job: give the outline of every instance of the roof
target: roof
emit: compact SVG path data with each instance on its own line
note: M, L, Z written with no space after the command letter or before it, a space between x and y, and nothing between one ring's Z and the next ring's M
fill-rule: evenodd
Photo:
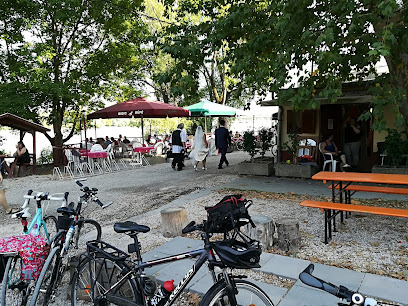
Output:
M41 125L22 118L18 116L9 113L5 113L1 115L0 116L0 125L11 127L11 128L23 131L36 131L44 133L51 130Z

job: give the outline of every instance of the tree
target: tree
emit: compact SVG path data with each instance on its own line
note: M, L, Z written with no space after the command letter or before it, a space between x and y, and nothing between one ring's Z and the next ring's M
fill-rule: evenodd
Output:
M229 49L228 41L217 38L215 25L222 14L214 14L210 11L196 8L196 1L177 1L178 5L174 5L173 1L166 1L168 12L176 12L174 20L171 24L166 25L164 37L157 38L157 42L165 53L172 57L174 64L166 71L157 74L158 81L164 83L170 83L172 92L177 97L182 97L182 105L187 105L198 102L202 98L221 104L231 104L240 105L254 94L253 90L243 87L243 83L230 69L232 63L225 57Z
M243 81L247 87L257 88L261 92L277 92L280 100L291 101L295 109L314 108L320 106L316 96L325 98L334 103L341 94L341 86L343 82L375 78L372 87L375 127L381 130L385 125L382 114L385 107L393 107L399 122L408 128L408 103L406 98L408 89L408 34L407 25L408 19L407 4L406 0L317 0L293 0L271 1L261 0L231 1L183 0L181 6L189 11L204 11L217 16L215 21L204 23L208 26L214 45L220 46L223 41L228 42L228 51L225 55L225 61L231 64L230 73ZM379 75L374 66L384 57L390 74Z
M134 11L141 8L142 0L25 0L20 1L7 0L0 2L0 37L2 37L0 48L0 108L39 122L44 119L53 126L54 135L45 134L53 146L61 145L72 137L82 109L91 110L101 104L100 97L111 99L124 94L128 96L134 94L129 87L122 83L122 77L140 65L140 38L145 28ZM62 127L70 122L73 126L67 136L63 138Z

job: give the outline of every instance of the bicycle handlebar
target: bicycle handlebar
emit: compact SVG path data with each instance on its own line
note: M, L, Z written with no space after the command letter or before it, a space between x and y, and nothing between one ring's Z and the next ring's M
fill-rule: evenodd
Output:
M88 179L86 178L81 178L83 179L79 179L75 180L75 182L78 186L83 187L83 184L80 182L85 181Z
M344 286L339 286L339 287L335 285L320 279L312 275L314 269L314 265L310 264L304 271L299 274L299 279L304 283L309 286L325 291L340 298L340 299L344 299L352 305L356 305L373 306L378 305L375 299L365 297L359 293L350 290Z
M203 226L202 224L200 225L194 225L196 224L195 221L191 221L190 223L185 226L182 230L182 233L185 234L198 230L203 230Z

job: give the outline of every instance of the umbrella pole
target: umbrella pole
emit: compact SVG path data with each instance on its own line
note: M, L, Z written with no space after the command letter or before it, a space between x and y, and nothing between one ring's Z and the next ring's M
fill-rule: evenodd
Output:
M207 117L205 116L204 115L205 119L205 132L207 135Z
M142 146L144 143L144 127L143 118L143 114L141 117L141 122L142 136Z

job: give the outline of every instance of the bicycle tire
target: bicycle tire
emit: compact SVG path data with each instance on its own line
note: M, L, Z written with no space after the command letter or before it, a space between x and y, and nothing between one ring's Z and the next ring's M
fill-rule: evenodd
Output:
M71 306L81 306L95 303L95 300L98 296L98 292L104 292L120 279L120 277L127 273L131 268L125 263L121 261L117 261L115 262L103 257L92 258L88 257L80 263L72 279L71 294ZM109 295L105 305L143 305L143 298L137 288L138 287L134 279L130 278L125 281L115 290Z
M30 302L30 306L40 305L43 306L49 305L54 289L55 289L58 278L59 269L61 264L60 249L62 248L59 246L55 246L51 251L47 258L40 275L38 279Z
M236 296L237 305L261 305L274 306L273 302L270 299L264 291L256 285L248 281L242 280L234 280L238 292ZM204 296L199 306L211 306L215 305L232 306L236 306L230 303L227 292L226 284L223 280L213 285L207 292Z
M273 156L277 156L277 153L278 149L277 145L273 145L271 148L272 157Z
M73 241L75 249L78 249L82 251L86 251L86 242L95 240L99 240L101 239L102 231L101 225L96 221L91 219L82 219L84 220L79 220L76 229ZM92 226L87 226L87 225L91 225ZM96 229L96 234L95 232Z
M236 147L238 151L242 151L244 149L243 142L244 141L237 141L236 143Z
M13 305L23 306L27 305L28 300L31 292L34 285L32 281L21 281L20 277L21 271L21 266L22 260L20 256L16 255L17 256L9 256L8 258L3 277L1 293L1 298L0 303L2 306L6 306Z

